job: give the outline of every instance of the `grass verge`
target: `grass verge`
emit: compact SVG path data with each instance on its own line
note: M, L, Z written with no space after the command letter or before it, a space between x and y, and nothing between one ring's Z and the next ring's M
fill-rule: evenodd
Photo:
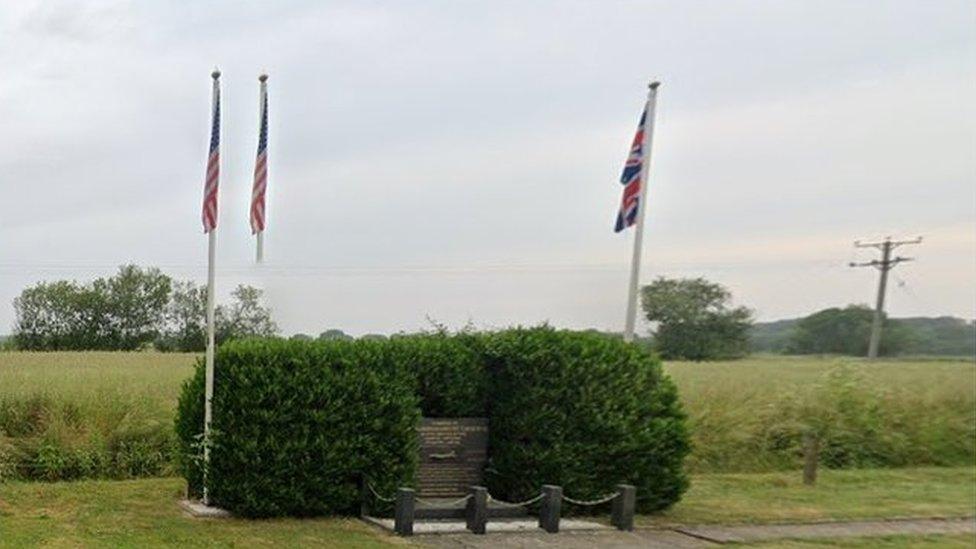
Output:
M976 514L976 468L971 467L857 470L823 470L815 486L803 486L800 472L788 472L756 474L714 474L693 476L691 488L678 505L661 515L637 517L637 524L644 526L664 526L670 524L815 522L819 521L881 519L909 517L937 517L970 516Z
M181 479L161 478L123 481L85 481L50 483L14 482L0 485L0 545L7 547L128 547L137 548L161 546L196 547L261 547L288 546L368 548L388 547L400 541L381 534L359 521L350 519L265 520L255 521L239 519L193 519L184 515L176 504L185 485Z
M186 484L179 478L116 481L85 481L50 483L12 482L0 485L0 542L3 546L22 547L45 546L56 547L237 546L383 547L404 541L381 533L353 519L266 520L192 519L183 515L176 504ZM976 467L825 472L816 488L801 485L798 473L696 475L684 500L663 516L638 516L638 526L665 526L673 524L794 522L973 515L976 504ZM952 535L804 541L779 541L764 547L842 546L847 547L971 547L972 537Z

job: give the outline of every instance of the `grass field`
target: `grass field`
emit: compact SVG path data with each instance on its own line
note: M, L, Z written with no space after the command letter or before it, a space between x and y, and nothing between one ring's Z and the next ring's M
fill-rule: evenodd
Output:
M972 464L976 458L976 363L971 360L884 360L873 362L855 358L763 356L730 362L694 363L672 362L665 368L675 382L690 419L694 449L688 465L693 472L757 472L797 468L802 433L809 430L822 434L824 461L830 466L853 467Z
M970 361L866 361L847 358L804 358L769 356L731 362L666 364L666 369L677 384L689 418L694 448L687 465L692 472L761 472L794 469L799 465L799 444L805 431L819 432L823 438L823 460L830 467L862 467L972 464L976 458L976 364ZM172 421L181 384L191 373L196 356L187 354L86 352L81 353L0 352L0 478L29 478L51 480L82 478L125 478L171 474Z
M176 504L184 485L181 479L162 478L121 481L84 481L51 483L13 482L0 485L0 545L12 547L62 547L233 546L381 547L407 544L404 540L384 535L358 521L338 519L274 520L203 520L184 517ZM970 468L926 468L894 470L829 471L815 488L801 485L795 474L779 473L752 475L694 475L692 489L678 505L663 517L640 517L641 526L660 526L672 523L741 522L753 523L834 519L952 516L972 515L976 499L976 469ZM973 536L911 536L864 540L821 540L814 542L784 541L762 545L768 547L838 546L843 547L972 547Z

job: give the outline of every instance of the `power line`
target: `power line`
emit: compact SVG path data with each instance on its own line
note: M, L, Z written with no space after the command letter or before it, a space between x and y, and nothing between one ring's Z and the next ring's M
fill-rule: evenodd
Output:
M918 244L922 242L921 236L910 240L893 241L889 236L879 242L867 242L855 241L854 246L858 248L876 248L881 251L882 256L880 260L873 260L868 262L858 263L853 262L849 263L849 267L876 267L880 272L876 303L868 352L868 359L876 359L880 342L884 304L888 274L891 269L899 263L913 260L913 258L899 256L892 258L890 253L899 246Z

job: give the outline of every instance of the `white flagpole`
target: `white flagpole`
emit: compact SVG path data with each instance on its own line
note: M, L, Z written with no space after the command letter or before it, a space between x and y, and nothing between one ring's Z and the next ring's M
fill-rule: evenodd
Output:
M204 460L203 501L205 505L209 504L208 481L207 477L210 461L210 438L212 415L212 401L214 385L215 312L215 266L216 224L208 233L208 267L206 312L207 330L207 343L205 363L205 407L204 430ZM212 113L215 109L218 100L220 72L215 69L212 75L213 81L213 88Z
M263 124L264 120L266 104L267 85L268 75L263 72L259 77L260 86L259 101L259 124ZM259 264L263 263L263 255L264 243L263 234L264 230L262 226L262 229L256 233L256 263ZM265 209L267 200L266 189L267 179L265 183L264 199ZM267 166L267 151L265 151L265 166ZM262 215L266 217L266 209ZM269 130L265 127L265 131ZM252 202L254 197L252 195Z
M657 89L661 83L652 81L649 86L642 148L644 155L640 177L641 186L639 198L632 259L624 336L624 340L628 342L633 341L638 302L638 286L642 247L647 192L649 185L648 176L651 158Z
M263 261L263 230L256 233L256 262L260 265Z

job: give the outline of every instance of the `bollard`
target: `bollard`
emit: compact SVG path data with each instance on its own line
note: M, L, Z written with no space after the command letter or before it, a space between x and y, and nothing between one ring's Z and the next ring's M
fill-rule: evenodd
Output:
M466 528L475 534L486 534L487 510L487 488L479 486L470 486L470 497L467 502L466 509Z
M395 514L394 527L395 533L401 536L412 536L413 530L415 511L415 490L408 488L398 488L396 495L395 506Z
M562 487L553 485L543 485L542 488L543 495L539 512L539 527L550 533L557 533L559 529L562 495Z
M617 495L612 502L612 513L611 522L618 530L629 531L633 531L636 496L636 489L633 485L619 484L617 487Z
M804 435L804 456L803 483L806 485L814 485L816 482L819 457L819 438L811 433Z

